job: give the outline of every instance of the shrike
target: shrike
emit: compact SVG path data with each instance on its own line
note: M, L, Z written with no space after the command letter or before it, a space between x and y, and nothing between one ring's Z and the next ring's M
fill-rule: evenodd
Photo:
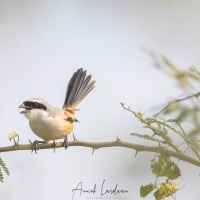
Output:
M33 150L37 151L37 143L46 143L51 140L64 139L64 146L66 150L68 143L67 137L72 131L74 126L73 123L78 121L75 116L76 111L78 106L87 95L92 91L95 86L95 81L91 81L91 75L86 75L87 71L85 71L81 68L74 73L69 82L67 88L65 100L62 109L57 108L53 106L46 101L42 99L38 98L32 98L25 101L18 107L25 109L19 113L25 114L26 118L29 120L29 124L32 131L39 137L44 141L39 141L35 140L33 144Z

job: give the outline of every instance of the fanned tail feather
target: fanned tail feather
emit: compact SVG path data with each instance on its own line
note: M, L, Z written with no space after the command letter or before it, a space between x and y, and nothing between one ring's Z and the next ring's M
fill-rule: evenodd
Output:
M71 109L75 109L82 101L93 89L95 86L95 81L91 81L92 76L90 75L86 76L87 70L83 71L83 68L80 68L74 73L68 84L66 95L63 107L64 110Z

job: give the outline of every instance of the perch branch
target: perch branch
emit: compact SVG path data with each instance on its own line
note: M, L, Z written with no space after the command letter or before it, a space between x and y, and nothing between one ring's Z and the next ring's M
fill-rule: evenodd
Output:
M88 147L92 148L93 151L97 149L108 147L123 147L136 150L136 152L142 151L153 152L161 152L163 148L157 147L142 145L140 145L123 141L118 138L117 139L116 141L104 142L88 142L76 140L72 141L69 141L69 147L72 146L77 146ZM200 167L200 161L188 156L181 153L176 152L171 150L168 150L170 155L178 159L189 163ZM5 152L27 150L32 150L32 146L29 144L17 144L17 145L2 147L0 147L0 153ZM43 149L53 149L55 148L55 144L53 143L49 143L45 144L38 144L38 150ZM56 144L56 148L62 148L63 146L63 142L57 142Z

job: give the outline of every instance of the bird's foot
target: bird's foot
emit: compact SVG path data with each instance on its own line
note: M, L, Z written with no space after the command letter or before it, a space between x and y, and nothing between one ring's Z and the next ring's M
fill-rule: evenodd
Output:
M31 154L34 150L37 155L38 145L39 144L41 144L39 143L44 144L47 142L45 141L40 141L36 140L32 143L29 139L29 141L31 145L32 149Z
M67 135L64 139L64 145L63 143L65 150L67 149L69 144L68 142L68 138Z

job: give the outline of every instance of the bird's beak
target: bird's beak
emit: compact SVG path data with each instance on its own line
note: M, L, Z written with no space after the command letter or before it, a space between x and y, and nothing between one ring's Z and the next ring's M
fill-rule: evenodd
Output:
M20 105L19 108L24 108L25 107L24 103Z
M81 122L79 120L75 118L76 119L73 121L77 122Z
M19 108L23 108L26 109L22 111L19 113L23 114L27 112L26 107L24 104L24 103L20 105Z

